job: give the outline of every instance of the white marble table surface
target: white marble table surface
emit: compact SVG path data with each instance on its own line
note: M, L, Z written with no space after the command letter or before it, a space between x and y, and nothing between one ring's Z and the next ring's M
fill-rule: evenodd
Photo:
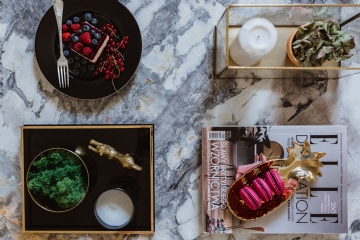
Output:
M105 99L88 101L72 99L63 95L50 85L39 70L34 54L34 40L39 21L52 4L52 0L0 0L0 239L47 239L51 240L74 239L213 239L264 239L268 240L339 239L360 239L360 149L358 145L360 141L360 74L336 80L314 78L310 80L239 79L213 80L212 72L213 29L227 5L231 3L305 3L309 1L283 0L183 0L120 0L135 16L142 32L143 50L141 62L135 78L118 94ZM279 235L256 234L202 235L201 226L201 172L200 135L202 126L208 124L230 124L239 125L270 124L276 125L309 124L344 124L348 126L348 178L349 234L309 234ZM124 123L155 123L155 211L156 233L150 236L36 234L21 235L20 127L25 124L119 124ZM357 1L330 1L323 2L336 3L356 3Z

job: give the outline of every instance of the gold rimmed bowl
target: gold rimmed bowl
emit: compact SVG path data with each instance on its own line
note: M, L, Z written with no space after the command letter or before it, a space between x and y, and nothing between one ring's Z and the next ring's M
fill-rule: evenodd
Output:
M66 212L71 210L78 206L84 199L89 189L89 173L85 163L79 155L65 148L52 148L44 151L37 155L32 161L28 169L26 179L26 183L29 194L33 201L40 207L51 212Z

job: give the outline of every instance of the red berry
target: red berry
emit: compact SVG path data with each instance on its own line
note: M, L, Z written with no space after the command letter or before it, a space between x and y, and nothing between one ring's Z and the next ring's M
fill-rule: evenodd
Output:
M80 24L71 24L71 28L73 32L75 32L80 29Z
M115 47L117 45L113 42L112 41L110 45L112 46L110 47Z
M102 71L101 70L101 68L99 67L95 70L98 72Z
M108 80L110 79L110 76L109 75L105 75L105 79Z
M121 45L120 47L121 49L125 49L125 45Z
M122 62L119 64L122 68L124 65L124 63Z
M108 23L104 26L107 28L111 27L110 26L110 24Z
M104 32L106 29L105 25L102 29Z
M65 24L63 24L62 27L62 32L67 32L69 29L67 25Z
M129 37L127 36L126 35L123 39L127 41L128 41Z
M120 69L120 72L124 72L125 70L124 66L123 68L122 66Z
M92 49L89 47L84 47L82 51L82 52L84 56L88 56L92 53Z
M71 38L71 34L68 32L66 32L62 34L62 40L65 42L69 42Z
M112 57L108 57L107 60L110 61L112 60Z
M128 43L129 42L125 40L123 43L123 44L127 45Z
M114 63L110 63L110 67L113 67L111 68L115 67L115 64Z
M95 75L97 76L99 74L98 71L95 71L94 74Z
M85 32L81 34L80 37L80 41L86 44L90 44L91 42L91 34L89 32Z
M83 44L79 42L78 42L74 45L74 49L78 52L80 52L82 50L83 46Z

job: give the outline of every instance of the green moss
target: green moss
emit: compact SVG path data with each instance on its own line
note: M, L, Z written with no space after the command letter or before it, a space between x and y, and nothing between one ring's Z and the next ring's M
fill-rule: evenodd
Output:
M56 201L60 208L67 209L72 207L79 203L86 193L86 185L82 177L81 170L82 172L82 163L72 154L63 150L55 150L41 155L39 159L34 161L28 175L28 187L31 192L35 194L38 194L43 197L48 197Z

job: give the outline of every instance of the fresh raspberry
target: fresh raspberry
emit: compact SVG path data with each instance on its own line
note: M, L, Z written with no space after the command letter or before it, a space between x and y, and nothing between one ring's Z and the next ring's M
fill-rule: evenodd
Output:
M82 50L83 46L83 44L79 42L77 42L74 46L75 51L80 52Z
M75 32L80 29L80 24L71 24L71 28L73 32Z
M89 32L85 32L81 34L80 37L80 41L86 44L90 44L91 42L91 34Z
M71 37L71 34L68 32L66 32L62 34L62 40L65 42L69 42Z
M86 56L87 56L92 53L92 49L89 47L84 47L82 51L83 55Z
M69 29L67 25L65 24L63 24L62 27L62 32L67 32Z

